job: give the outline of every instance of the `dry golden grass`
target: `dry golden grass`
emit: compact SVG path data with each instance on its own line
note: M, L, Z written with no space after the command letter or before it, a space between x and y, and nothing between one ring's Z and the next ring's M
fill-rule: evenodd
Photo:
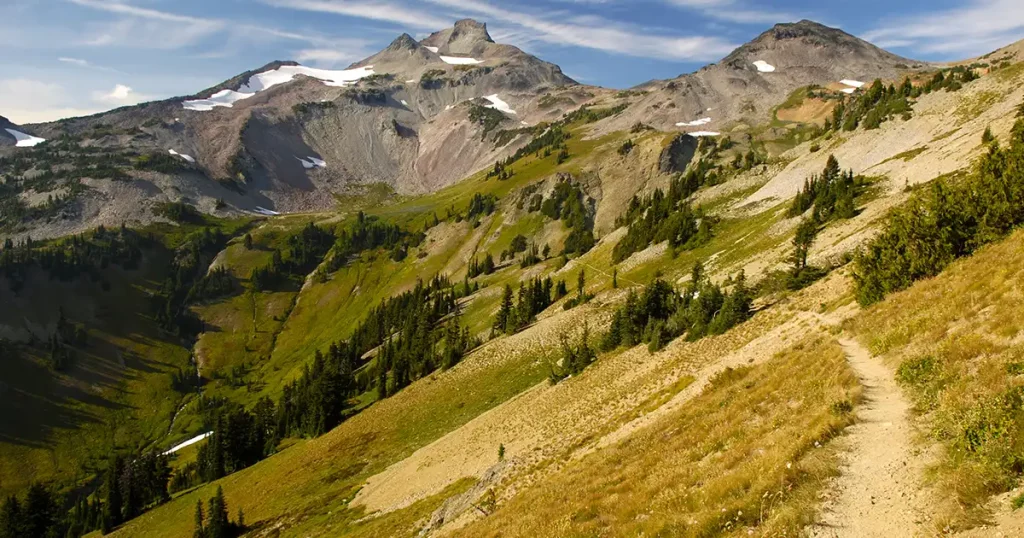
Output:
M457 536L701 536L729 534L797 535L812 518L818 495L828 478L836 474L837 458L826 442L853 421L852 414L832 412L835 403L859 399L860 389L835 339L825 335L801 342L760 366L730 369L717 376L704 393L685 406L620 443L580 459L503 504L493 514L458 531Z
M920 282L908 290L892 296L849 322L847 327L859 335L872 351L898 368L897 378L911 392L916 408L934 439L945 449L935 472L939 490L937 527L961 528L978 524L989 518L984 507L991 495L1007 491L1019 480L1024 463L1024 341L1021 337L1024 326L1020 305L1024 304L1024 232L1019 231L1005 241L988 246L970 258L955 263L936 278Z

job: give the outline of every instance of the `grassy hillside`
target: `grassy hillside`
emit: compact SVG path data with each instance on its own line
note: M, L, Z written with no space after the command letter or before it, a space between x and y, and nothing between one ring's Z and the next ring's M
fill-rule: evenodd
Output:
M94 281L84 274L69 280L53 279L44 269L32 268L22 290L14 292L8 280L0 277L0 300L7 308L0 310L0 325L12 328L26 328L35 340L31 345L11 347L14 351L0 363L0 373L4 395L1 413L8 418L0 427L0 477L0 494L22 491L31 481L52 480L65 487L88 481L95 472L103 469L114 450L169 447L190 432L171 420L190 396L173 388L170 375L188 367L190 352L185 342L161 329L154 320L150 296L159 289L174 256L173 249L200 226L154 226L144 232L153 236L144 249L140 268L129 270L113 265L104 270L102 279ZM86 331L85 345L76 346L69 368L54 372L45 342L53 332L62 311L68 322ZM246 223L210 220L210 224L231 234Z

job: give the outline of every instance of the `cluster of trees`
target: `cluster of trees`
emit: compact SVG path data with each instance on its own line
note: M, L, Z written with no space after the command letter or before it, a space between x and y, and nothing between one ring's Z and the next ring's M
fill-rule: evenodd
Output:
M200 224L205 222L205 218L196 208L189 204L182 202L170 202L157 206L154 210L156 214L163 216L175 222L191 224Z
M87 334L84 328L71 323L66 317L62 308L59 311L58 320L55 331L51 336L48 343L49 353L49 367L56 371L63 371L70 367L74 360L74 347L80 347L87 344Z
M491 215L496 209L498 198L492 194L482 195L479 193L474 193L467 208L466 220L475 221L478 217Z
M197 280L189 291L186 302L191 304L202 301L208 301L231 295L238 291L240 288L235 278L226 267L221 266L214 268Z
M909 79L905 79L902 85L898 89L893 85L886 86L877 78L867 90L854 95L850 100L840 102L833 111L833 117L825 122L824 131L839 130L852 131L861 126L867 129L876 129L887 120L898 116L908 120L912 110L910 99L915 90Z
M32 484L22 500L15 496L8 497L0 508L0 538L26 538L30 537L49 538L61 538L66 535L77 537L85 533L79 532L74 534L68 533L68 524L62 513L62 499L47 487L40 484Z
M204 513L202 500L197 501L195 517L195 527L192 538L234 538L245 533L246 529L243 510L239 509L236 521L231 521L228 515L228 507L222 488L218 487L216 494L208 501L208 510Z
M907 288L916 280L936 275L955 259L968 255L984 244L999 239L1024 222L1024 106L1012 130L1009 146L1004 148L993 142L973 173L962 179L938 179L927 189L914 195L907 203L890 214L882 231L856 259L855 278L859 303L866 305L879 301L887 294Z
M626 110L630 104L623 103L610 108L594 109L584 106L572 112L566 114L560 122L564 124L570 124L579 121L585 124L596 122L609 117L617 115Z
M822 224L834 219L843 219L850 218L856 215L856 209L854 201L857 193L857 186L852 170L842 172L838 160L831 154L821 175L814 175L805 181L804 186L794 199L788 211L788 217L798 217L813 208L812 220Z
M203 297L208 283L196 287L203 279L212 260L225 246L229 238L219 229L204 228L189 235L177 250L169 273L162 284L160 290L152 299L154 316L159 325L165 329L187 339L192 338L204 329L202 322L189 308L190 300Z
M310 222L303 229L289 237L287 241L287 249L284 255L279 249L274 250L271 263L267 266L255 268L251 276L251 283L254 291L266 291L274 289L291 280L303 280L322 260L335 243L336 239L332 232Z
M867 129L876 129L883 123L895 117L909 118L912 112L912 100L929 93L944 89L951 92L960 90L963 85L979 78L973 67L959 66L939 71L923 85L915 86L908 77L898 87L892 84L885 85L877 78L866 91L860 92L851 99L840 103L833 111L833 117L826 121L824 131L839 130L852 131L860 127Z
M650 195L642 198L634 196L624 214L617 219L616 226L629 226L626 234L613 249L612 258L614 262L618 263L653 244L668 240L671 249L681 248L688 250L699 246L710 240L712 233L712 220L699 209L693 210L685 199L701 185L707 169L699 166L685 176L675 179L671 182L668 197L661 189L657 189Z
M51 278L67 281L86 275L93 281L103 281L104 276L102 271L111 265L118 265L127 270L136 269L141 261L144 238L122 226L119 231L111 231L101 226L93 231L73 236L66 239L49 243L39 243L29 239L16 244L9 238L5 240L3 249L0 253L0 272L8 278L11 289L16 292L23 288L31 268L36 267L47 271Z
M489 134L507 120L506 116L501 112L496 109L476 104L472 104L468 116L470 121L478 124L481 128L482 139L486 140Z
M631 346L646 342L652 351L658 350L673 339L685 334L688 341L694 341L709 335L721 334L751 317L752 294L748 288L742 271L736 278L725 283L733 288L728 292L710 281L705 274L702 264L698 263L693 269L691 280L681 293L664 281L656 278L639 294L631 291L625 304L615 312L609 331L602 340L602 348L609 350L622 346Z
M495 333L514 334L524 329L535 320L537 314L545 310L555 301L567 294L564 281L560 282L557 289L550 277L542 279L538 277L530 281L521 283L518 292L518 296L514 296L512 287L506 284L499 310L492 326Z
M493 274L496 268L496 267L493 257L490 253L486 253L481 259L473 258L469 263L467 278L476 278L476 276Z
M106 471L104 490L103 515L99 525L104 534L122 523L137 517L150 507L169 500L168 483L171 473L167 458L154 452L150 452L129 460L118 456L113 459Z
M590 206L592 202L588 199L579 185L575 183L569 175L561 175L556 182L555 187L550 197L544 199L540 206L541 213L554 220L561 220L570 233L566 238L562 252L563 255L581 255L592 249L596 242L593 233L593 220Z
M130 178L123 169L131 165L131 153L103 147L79 145L80 138L66 134L31 148L25 148L7 157L0 157L0 231L9 231L24 222L53 217L70 206L88 187L80 180L84 178L122 180ZM38 192L50 192L63 188L65 193L51 197L45 204L30 207L22 201L18 194L31 190Z
M0 538L76 538L99 529L105 535L119 525L142 514L147 509L170 499L167 488L170 471L166 457L155 453L147 453L130 460L115 456L106 470L102 490L91 498L82 495L76 503L68 503L66 499L50 488L40 484L34 484L29 487L23 499L13 495L7 498L0 509Z
M355 221L338 233L326 266L327 271L333 272L339 269L354 255L364 251L379 248L390 250L392 259L399 261L404 258L409 248L419 245L424 237L422 233L411 233L404 230L399 226L385 222L374 216L367 216L360 210Z
M573 343L566 334L560 334L561 354L560 364L548 364L549 374L549 383L555 384L572 375L578 375L588 366L597 360L597 353L590 345L589 325L585 322L580 337Z
M135 159L133 165L135 169L153 171L168 174L175 174L188 169L187 162L178 157L165 152L153 152L141 155Z

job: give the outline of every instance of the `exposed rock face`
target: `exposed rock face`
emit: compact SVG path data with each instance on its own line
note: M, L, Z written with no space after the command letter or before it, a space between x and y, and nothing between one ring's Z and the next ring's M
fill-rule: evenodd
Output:
M634 104L627 112L605 122L601 128L602 132L626 129L635 121L643 121L661 130L677 129L677 123L685 123L709 117L713 122L688 129L718 131L728 123L760 123L768 118L771 110L796 89L812 84L827 85L847 78L868 82L877 78L894 79L925 65L892 54L841 30L805 20L797 23L778 24L730 54L720 62L670 80L649 82L637 88L648 92L645 98ZM754 62L762 62L772 69L767 72L762 72Z
M282 212L333 208L336 194L356 184L385 183L401 193L430 192L451 184L502 159L526 143L531 135L524 132L499 148L469 116L474 106L487 105L484 96L496 95L512 109L498 129L511 130L556 119L606 90L579 86L558 68L509 45L495 43L482 22L463 20L420 41L404 33L382 51L351 66L374 74L342 88L301 74L232 103L201 111L184 108L184 100L207 99L224 90L245 91L254 75L299 64L280 61L241 74L192 96L122 108L101 114L26 127L23 131L52 141L66 135L77 138L83 146L133 154L188 155L190 160L181 173L131 172L131 182L86 178L89 189L77 205L78 213L52 230L32 230L48 223L29 224L24 231L36 237L73 233L98 225L142 224L154 218L149 207L158 202L183 200L211 213L220 201L245 212L264 208ZM724 122L763 122L769 111L797 87L852 78L867 81L877 77L891 78L916 65L838 30L804 21L776 26L716 64L672 80L648 83L626 111L594 124L594 134L626 130L639 121L661 130L679 130L675 123L712 118L694 129L716 131ZM662 156L662 170L682 171L693 157L696 140L681 136ZM5 133L0 124L0 157L21 149ZM774 71L760 71L754 62L770 63ZM310 157L325 162L325 166L310 166Z
M92 116L32 126L30 133L53 140L65 134L82 139L82 144L119 151L168 154L170 150L195 158L194 178L181 176L143 183L95 181L86 195L96 199L87 207L103 207L98 212L85 211L82 227L152 220L149 206L160 201L183 200L209 212L219 199L240 210L272 209L280 212L327 209L335 205L335 193L344 192L354 184L385 183L402 193L429 192L450 184L507 156L530 137L523 133L501 148L481 134L482 126L469 120L470 107L489 104L481 98L496 94L514 110L497 129L516 129L555 118L579 105L586 97L575 97L543 110L535 104L544 94L577 84L556 66L533 57L512 46L494 43L483 23L465 19L419 43L409 34L400 35L384 50L350 67L372 70L373 76L341 88L301 74L232 103L203 111L184 108L184 101L209 98L226 90L248 92L248 84L255 75L299 64L279 60L239 75L191 96L127 107ZM325 161L327 166L306 167L302 160L312 157ZM13 146L15 140L0 129L0 146ZM448 56L471 58L474 62L458 66ZM204 176L206 185L194 184Z
M684 133L677 136L661 153L659 169L663 173L667 174L684 172L696 153L698 142L697 138Z

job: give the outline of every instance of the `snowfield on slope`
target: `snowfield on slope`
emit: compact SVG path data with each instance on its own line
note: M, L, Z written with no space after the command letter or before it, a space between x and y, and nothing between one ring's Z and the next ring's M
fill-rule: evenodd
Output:
M426 46L423 48L425 48L431 52L436 54L439 50L439 47Z
M314 157L309 157L305 158L295 157L300 161L302 165L305 169L320 168L326 168L326 163L324 160Z
M16 147L32 147L41 143L45 142L45 139L26 134L16 130L8 128L4 129L16 139Z
M197 443L208 438L213 435L213 432L208 432L188 440L178 445L163 453L164 456L168 455L173 454L187 447Z
M682 122L676 123L676 127L686 127L706 125L712 121L712 118L708 117L704 117L697 120L692 121L688 122Z
M844 79L839 82L842 84L856 88L861 88L866 84L860 81L849 79Z
M466 57L459 57L447 56L441 55L440 57L443 62L453 65L473 65L483 63L483 61L474 58Z
M181 154L170 148L169 153L172 155L181 157L181 158L190 163L194 163L196 162L194 158L189 155L183 154Z
M517 112L510 107L508 103L501 99L498 94L491 95L483 97L492 104L484 106L487 108L491 108L507 114L517 114Z
M218 106L232 107L234 103L251 97L261 92L278 85L290 82L300 75L306 76L320 80L327 86L338 87L348 86L361 79L374 74L373 66L366 66L345 70L329 70L312 68L300 66L283 66L277 69L264 72L254 75L236 91L228 89L222 90L214 94L210 98L184 101L183 105L185 109L196 111L209 111Z
M776 69L776 67L762 60L758 60L753 62L753 64L759 72L767 73L768 72L774 72Z

